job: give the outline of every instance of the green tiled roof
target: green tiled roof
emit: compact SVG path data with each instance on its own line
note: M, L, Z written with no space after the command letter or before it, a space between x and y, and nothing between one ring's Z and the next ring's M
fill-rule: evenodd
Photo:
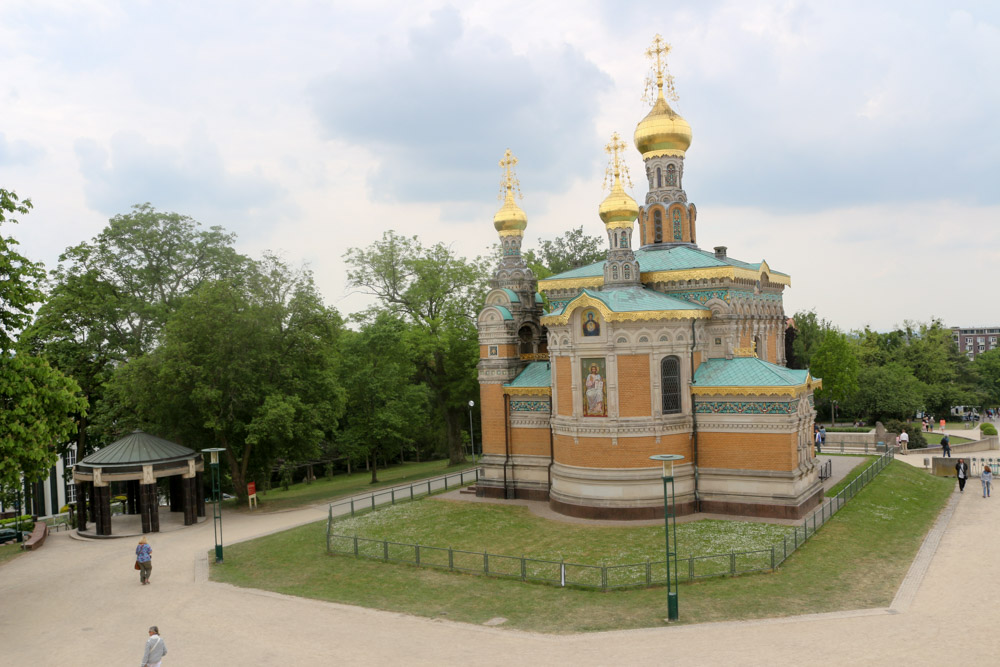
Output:
M547 387L551 387L551 372L549 362L540 361L538 362L532 362L511 382L505 385L507 387L522 387L526 388Z
M642 273L713 267L733 266L746 269L759 270L762 263L748 263L729 257L720 260L711 252L688 246L675 246L671 247L662 247L640 248L634 252ZM554 280L603 276L604 260L591 265L577 268L546 278L545 281ZM780 272L771 271L778 275L788 275Z
M512 303L519 303L520 301L519 297L516 292L508 288L501 288L507 295Z
M503 320L514 320L510 310L503 306L497 305L491 305L488 307L496 308L501 314Z
M705 306L669 296L659 292L641 287L630 288L602 290L583 289L581 293L602 301L612 312L632 312L655 311L684 310L710 310Z
M740 357L732 359L710 359L699 365L694 377L694 387L790 387L799 386L806 383L809 371L785 368L753 357Z
M540 293L536 292L534 297L535 303L540 304L544 303L544 299Z
M198 454L194 451L183 446L140 431L135 431L123 438L95 452L83 459L80 463L86 466L109 468L120 466L133 466L143 464L161 463L192 458Z

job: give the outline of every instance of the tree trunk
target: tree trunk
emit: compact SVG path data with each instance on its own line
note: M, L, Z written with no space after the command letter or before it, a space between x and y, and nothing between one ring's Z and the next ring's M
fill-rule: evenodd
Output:
M225 448L225 455L230 467L231 475L234 486L234 491L241 505L248 500L248 496L245 483L245 475L242 467L237 461L232 452L228 442L224 435L220 435L219 438L221 446Z
M449 465L459 465L465 463L465 457L461 435L461 426L464 415L462 411L449 410L445 409L445 417L446 431L449 455Z
M370 466L371 472L371 484L374 484L378 482L377 475L377 455L371 456L372 465Z

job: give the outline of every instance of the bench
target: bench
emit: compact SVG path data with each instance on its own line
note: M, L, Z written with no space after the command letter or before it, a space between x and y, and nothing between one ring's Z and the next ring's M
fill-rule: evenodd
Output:
M35 522L34 527L30 536L22 545L22 549L27 550L33 550L38 547L42 546L49 532L48 525L44 522Z

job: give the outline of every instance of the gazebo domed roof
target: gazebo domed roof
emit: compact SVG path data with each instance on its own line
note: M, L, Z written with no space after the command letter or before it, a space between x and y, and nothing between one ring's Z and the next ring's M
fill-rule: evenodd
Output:
M168 463L200 457L199 453L186 447L137 430L84 458L79 465L106 469L120 467Z

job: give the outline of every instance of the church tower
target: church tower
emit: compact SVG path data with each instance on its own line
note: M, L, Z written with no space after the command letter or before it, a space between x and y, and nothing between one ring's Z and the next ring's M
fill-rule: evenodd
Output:
M639 208L634 199L625 192L622 182L623 178L632 187L623 157L625 145L616 131L605 149L611 158L606 174L606 180L612 183L610 193L599 206L599 215L605 225L609 241L609 249L607 259L604 265L604 281L603 290L625 287L641 288L640 270L631 246L634 222L639 213Z
M677 98L673 85L673 78L667 71L665 57L671 48L657 34L652 45L645 53L653 62L652 73L647 80L647 95L651 95L654 84L656 89L652 108L635 130L634 141L644 160L649 190L639 215L641 246L687 244L696 247L695 219L696 207L689 203L683 187L683 176L685 152L690 146L692 138L691 128L687 121L674 111L667 102L667 95L676 103Z

